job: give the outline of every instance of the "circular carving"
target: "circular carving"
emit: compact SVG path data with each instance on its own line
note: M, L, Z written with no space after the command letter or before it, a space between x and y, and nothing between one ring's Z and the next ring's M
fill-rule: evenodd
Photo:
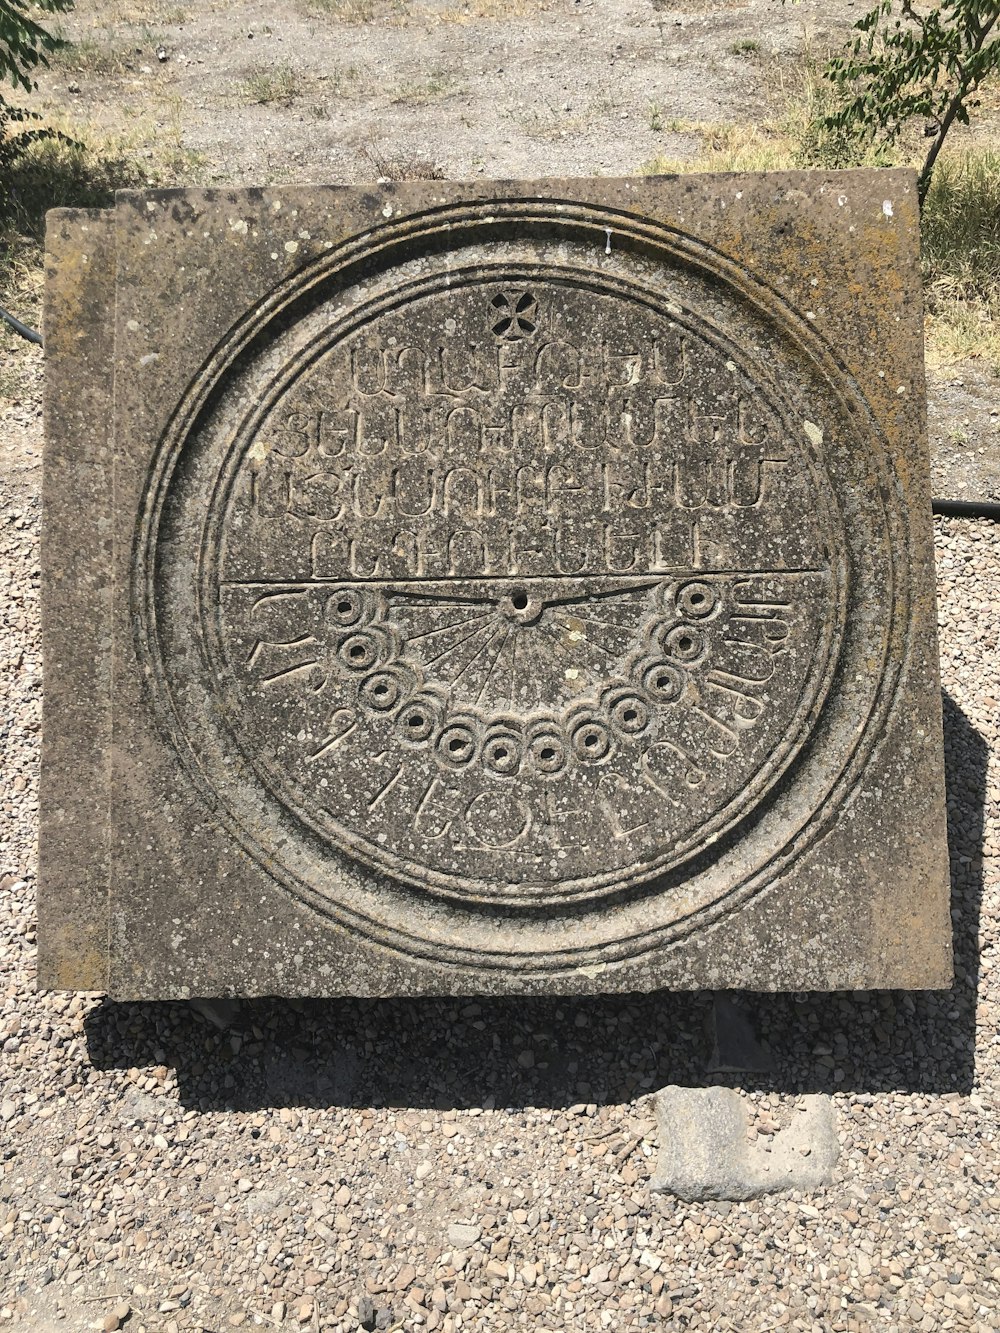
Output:
M440 716L439 706L433 699L415 694L405 705L400 715L397 725L397 735L405 742L416 745L422 744L430 739L439 726Z
M684 683L684 676L675 666L668 662L660 660L647 667L643 674L643 684L651 697L659 703L672 703L680 698Z
M642 697L629 689L615 689L608 692L603 701L605 709L614 727L626 736L635 736L645 731L650 724L653 716L649 707Z
M567 766L568 758L567 747L561 735L548 724L543 723L534 730L529 740L528 753L533 771L541 777L553 778L563 773Z
M570 734L570 738L572 749L579 762L586 764L596 764L608 757L612 749L612 735L607 725L599 717L586 714L574 721Z
M520 766L522 754L522 745L520 737L511 730L500 729L488 736L483 748L483 761L486 768L499 775L510 776L517 773Z
M718 599L710 584L700 581L695 581L686 584L678 590L676 597L677 607L681 615L694 619L709 618L718 608Z
M390 713L397 709L407 694L407 680L399 671L380 671L366 677L359 688L359 699L371 709L378 713Z
M437 751L447 764L455 768L461 768L471 763L478 753L478 739L474 723L463 721L454 721L445 726L437 739Z
M339 654L344 664L349 670L357 672L367 672L373 665L384 658L384 643L370 633L358 633L349 636L340 643Z
M664 628L660 635L660 642L664 652L670 659L689 667L701 661L707 652L707 644L705 638L697 629L682 623L671 628Z
M455 963L548 970L635 955L712 919L758 889L821 828L863 763L893 690L886 668L905 590L887 514L873 507L845 529L840 506L858 493L889 493L880 446L824 452L822 440L855 434L866 409L811 335L742 272L677 234L600 210L513 203L505 209L440 211L338 253L262 312L248 342L228 344L181 412L155 466L135 562L140 644L164 721L184 761L251 854L304 901L386 946ZM198 619L190 617L190 551L198 558ZM422 909L428 893L448 903L447 921ZM607 226L615 226L616 251L604 253Z
M326 616L331 625L344 628L355 625L363 619L371 619L371 612L362 593L355 589L347 588L338 588L326 599L325 610Z

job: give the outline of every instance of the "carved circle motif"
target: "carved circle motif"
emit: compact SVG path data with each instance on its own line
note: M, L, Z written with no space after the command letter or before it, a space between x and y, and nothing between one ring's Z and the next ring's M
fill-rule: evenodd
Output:
M549 970L636 953L711 920L760 887L835 806L889 693L883 670L845 702L834 686L859 653L887 657L901 586L886 519L850 535L839 516L850 486L860 480L816 443L853 430L856 412L766 299L717 282L712 259L674 236L634 236L619 256L594 258L607 218L599 213L572 227L557 217L529 239L516 233L495 222L488 247L457 227L415 264L388 244L377 278L335 264L290 328L271 336L262 317L258 352L220 358L211 406L182 412L152 482L138 566L145 617L140 637L173 739L199 781L220 798L238 836L295 893L373 939L442 960ZM172 553L197 548L198 625L185 626L178 604L188 566ZM864 563L898 593L881 611L858 577ZM507 912L507 944L500 955L479 903ZM449 904L443 930L420 904L428 894ZM871 606L862 632L848 613ZM585 917L595 943L577 941Z

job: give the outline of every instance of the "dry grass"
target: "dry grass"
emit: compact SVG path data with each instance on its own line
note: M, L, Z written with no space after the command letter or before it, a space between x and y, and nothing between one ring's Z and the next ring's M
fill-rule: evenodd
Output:
M156 52L157 46L170 44L163 33L133 19L130 23L106 29L99 35L68 41L51 55L50 62L56 68L98 79L113 81L138 72L141 66L146 65L155 68L159 64ZM131 29L128 38L122 42L122 27Z
M420 154L403 149L392 149L376 138L372 139L359 150L359 155L374 171L377 178L395 181L414 179L427 179L436 180L445 178L443 169Z
M795 165L793 151L789 141L776 131L766 126L673 120L666 126L671 132L696 135L700 142L699 152L693 157L658 156L643 167L643 174L667 175L708 172L746 172L788 170Z
M922 219L922 246L929 325L929 346L937 363L982 356L1000 376L1000 150L970 148L942 155L925 202Z
M464 90L465 86L462 82L447 71L435 71L422 80L407 82L387 91L390 100L395 103L405 105L423 105L459 94Z
M120 188L199 183L203 166L202 156L184 147L180 125L182 106L178 104L135 119L126 132L109 132L96 121L73 121L64 115L50 114L42 122L59 136L36 142L15 160L0 187L0 303L12 308L29 324L39 316L35 308L42 287L41 252L46 211L60 207L107 207L113 202L115 191Z
M112 47L93 38L86 38L79 41L68 42L54 53L50 59L51 65L96 78L115 79L137 69L139 61L136 57L132 46Z
M40 251L37 242L19 235L15 232L7 231L0 224L0 303L30 327L39 328L42 311L43 269L39 261ZM7 348L0 342L0 397L16 397L21 386L20 364L6 355ZM6 326L2 326L6 342L12 349L23 350L23 340Z
M980 301L938 299L928 293L928 309L925 320L926 358L930 367L950 366L969 359L982 361L993 375L1000 379L1000 300Z
M274 67L254 66L247 69L235 89L235 96L242 102L253 105L268 105L277 104L287 106L303 93L303 82L301 76L287 66Z
M305 0L304 7L308 13L348 24L370 24L376 22L395 24L405 22L409 11L407 0Z
M174 0L102 0L100 6L101 24L110 27L129 27L150 22L171 26L183 24L191 17L191 8L177 4Z
M711 4L706 0L652 0L653 9L657 11L706 13L712 10L732 10L746 8L750 0L714 0Z
M367 24L378 23L399 26L413 19L442 24L462 24L478 21L499 21L520 18L535 12L544 4L546 0L461 0L457 3L414 3L410 0L303 0L304 8L311 14L353 24Z
M543 0L467 0L462 3L439 9L428 6L421 8L420 12L440 23L466 23L480 20L493 21L500 21L524 17L535 12L542 7Z

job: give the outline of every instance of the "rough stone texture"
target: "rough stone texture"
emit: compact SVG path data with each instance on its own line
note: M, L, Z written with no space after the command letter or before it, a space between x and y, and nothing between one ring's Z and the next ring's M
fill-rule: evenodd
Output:
M794 1110L786 1127L775 1130L769 1121L763 1134L750 1126L749 1103L736 1089L720 1087L698 1088L669 1086L655 1096L660 1148L656 1171L651 1181L652 1190L671 1193L686 1201L720 1200L741 1201L783 1190L811 1191L829 1183L840 1152L832 1100L825 1094L805 1095Z
M119 997L648 990L655 987L817 988L949 985L950 940L913 180L907 172L776 176L273 190L122 195L114 213L52 215L47 326L50 374L45 533L47 687L40 967L44 986L106 988ZM77 336L115 312L114 354ZM113 407L113 478L99 453ZM81 468L79 440L94 441L94 469Z

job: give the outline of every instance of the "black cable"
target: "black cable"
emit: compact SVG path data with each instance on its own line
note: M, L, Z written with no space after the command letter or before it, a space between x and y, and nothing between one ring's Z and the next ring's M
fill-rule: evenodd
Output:
M43 345L43 340L40 334L23 323L0 306L0 319L2 319L21 336L38 345Z
M939 516L984 518L996 521L1000 519L1000 502L992 501L976 501L934 498L932 502L932 513Z

